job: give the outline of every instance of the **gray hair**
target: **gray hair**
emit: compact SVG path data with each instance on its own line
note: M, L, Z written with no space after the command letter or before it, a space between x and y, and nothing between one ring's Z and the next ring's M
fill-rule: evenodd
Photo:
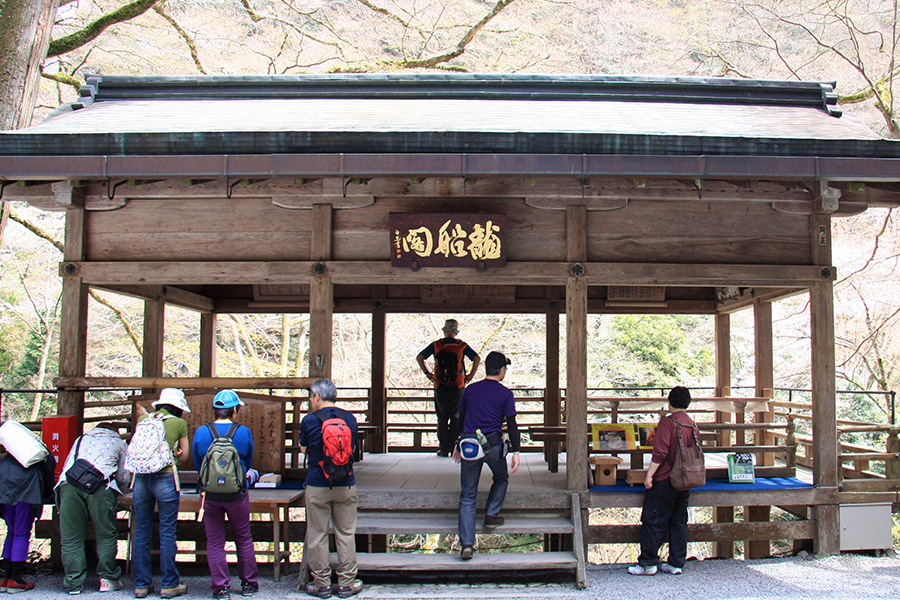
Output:
M313 395L318 394L323 401L330 402L336 402L337 390L333 382L328 378L321 378L313 383L310 387L310 398Z

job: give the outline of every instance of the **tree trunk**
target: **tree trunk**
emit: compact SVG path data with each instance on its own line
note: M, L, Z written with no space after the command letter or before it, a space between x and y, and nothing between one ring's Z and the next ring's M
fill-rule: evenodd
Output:
M59 0L3 0L0 4L0 80L3 84L0 88L0 129L13 129L29 126L39 87L41 65L47 54L52 26Z

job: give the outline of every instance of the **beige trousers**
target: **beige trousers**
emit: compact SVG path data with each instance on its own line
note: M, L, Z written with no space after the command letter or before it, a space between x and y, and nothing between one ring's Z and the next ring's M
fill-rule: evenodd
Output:
M312 580L317 587L331 586L331 572L328 541L329 521L333 521L335 545L339 561L337 569L338 585L349 587L357 577L357 563L355 541L358 497L356 487L337 486L333 488L306 486L305 491L306 513L307 526L305 550Z

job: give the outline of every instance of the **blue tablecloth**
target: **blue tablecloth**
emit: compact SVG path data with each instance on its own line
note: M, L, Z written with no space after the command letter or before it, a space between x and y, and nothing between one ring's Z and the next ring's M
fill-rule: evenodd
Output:
M757 478L755 483L731 483L726 479L711 479L702 487L694 489L693 491L756 491L811 488L812 485L793 477L774 477L772 478ZM591 492L607 493L612 492L645 492L643 484L637 484L631 487L623 480L619 480L615 486L603 486L595 485L590 488Z

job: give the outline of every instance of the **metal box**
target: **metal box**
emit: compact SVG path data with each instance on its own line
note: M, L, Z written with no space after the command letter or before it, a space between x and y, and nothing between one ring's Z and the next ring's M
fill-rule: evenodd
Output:
M841 505L839 510L840 526L840 551L867 550L883 550L892 548L892 530L891 503L868 503L864 504Z

